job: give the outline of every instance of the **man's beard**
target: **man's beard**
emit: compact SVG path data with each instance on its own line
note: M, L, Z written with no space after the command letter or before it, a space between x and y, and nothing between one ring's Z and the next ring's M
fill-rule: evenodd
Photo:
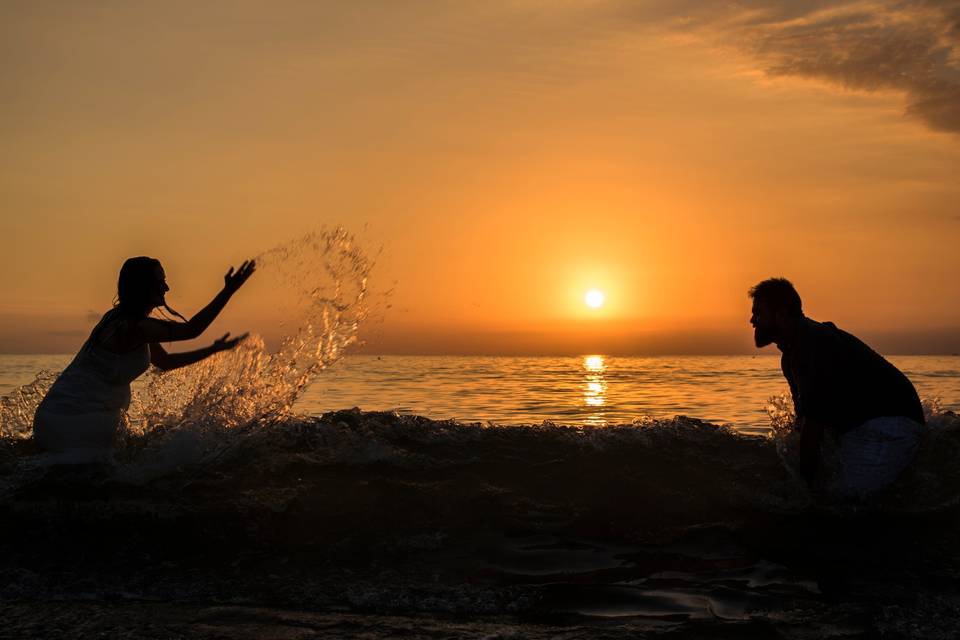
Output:
M773 338L768 331L759 326L754 328L754 333L755 343L758 348L762 348L771 344L774 342Z

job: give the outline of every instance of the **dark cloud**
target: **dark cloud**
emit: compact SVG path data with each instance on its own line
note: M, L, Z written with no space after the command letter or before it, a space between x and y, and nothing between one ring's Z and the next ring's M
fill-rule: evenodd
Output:
M907 102L906 113L935 130L960 133L960 0L923 0L901 1L890 0L776 1L749 0L731 3L679 0L675 4L661 2L646 6L644 21L652 20L693 33L748 54L769 75L816 79L855 90L872 91L890 90L904 93ZM632 17L639 18L635 4Z
M936 130L960 132L960 31L957 27L957 3L944 3L943 7L930 3L879 3L841 3L787 20L761 22L746 28L745 33L755 55L767 73L820 79L858 90L893 90L905 92L907 100L907 113Z

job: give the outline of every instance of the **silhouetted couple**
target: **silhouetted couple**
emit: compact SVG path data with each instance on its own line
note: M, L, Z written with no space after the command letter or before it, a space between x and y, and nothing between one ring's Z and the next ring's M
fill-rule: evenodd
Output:
M908 378L893 365L854 336L839 329L831 322L820 323L804 316L800 296L787 279L773 278L759 283L748 292L753 301L751 322L755 331L755 343L759 348L775 343L782 353L781 366L792 394L796 417L796 428L800 431L799 470L808 483L822 485L832 495L841 499L860 499L868 497L891 485L915 457L925 420L918 394ZM832 470L822 463L822 446L825 434L830 436L839 454L839 465Z
M855 337L829 323L819 323L804 316L800 297L789 281L775 278L763 281L748 292L753 302L752 323L758 348L775 342L782 353L782 368L792 393L800 434L800 473L811 483L818 472L824 432L832 434L839 442L840 465L834 489L843 497L866 497L890 485L914 458L925 417L916 392L909 380L896 368ZM153 258L139 257L126 260L119 273L117 303L101 319L72 362L59 376L39 406L34 419L34 440L45 450L60 454L63 462L83 462L108 458L130 400L130 383L152 364L164 371L195 363L217 352L233 348L242 338L224 336L208 347L185 353L168 354L159 343L195 339L207 328L256 268L253 261L244 262L236 272L231 268L224 278L224 287L208 305L188 321L167 306L164 294L169 290L161 263ZM184 321L149 317L160 306Z

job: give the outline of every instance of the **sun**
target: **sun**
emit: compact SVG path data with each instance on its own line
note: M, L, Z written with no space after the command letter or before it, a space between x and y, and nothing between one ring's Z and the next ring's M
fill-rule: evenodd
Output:
M603 292L597 289L592 289L587 291L584 297L584 300L587 305L592 308L599 308L605 303L605 296Z

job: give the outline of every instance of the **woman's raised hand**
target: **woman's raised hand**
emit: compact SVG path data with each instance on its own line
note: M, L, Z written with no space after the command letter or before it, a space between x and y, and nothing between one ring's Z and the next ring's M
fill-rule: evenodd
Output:
M235 273L232 266L224 277L225 285L225 289L231 294L237 291L246 281L255 270L256 265L254 260L248 260L243 262L239 269Z

